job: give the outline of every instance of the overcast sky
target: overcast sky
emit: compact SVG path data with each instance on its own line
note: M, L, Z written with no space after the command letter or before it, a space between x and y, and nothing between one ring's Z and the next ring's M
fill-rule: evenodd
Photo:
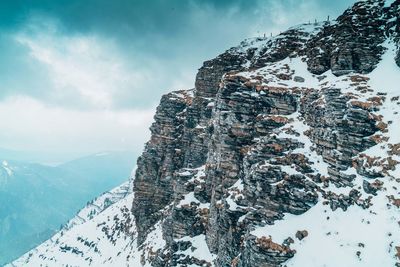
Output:
M212 58L245 38L272 32L276 34L295 24L324 19L328 16L336 17L352 4L352 0L148 0L1 0L0 5L0 148L27 151L40 151L55 158L61 160L106 150L132 150L139 153L149 136L148 128L151 124L154 111L162 94L172 90L193 88L196 70L201 66L203 61Z

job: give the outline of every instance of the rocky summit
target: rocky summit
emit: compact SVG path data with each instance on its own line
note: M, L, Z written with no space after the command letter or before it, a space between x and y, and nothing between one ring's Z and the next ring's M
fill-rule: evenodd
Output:
M290 266L400 266L400 132L399 128L400 114L400 1L369 0L358 2L334 20L296 26L274 37L248 39L211 60L205 62L198 72L194 89L171 92L163 96L156 112L151 130L151 137L137 163L137 170L118 198L98 198L100 202L107 200L107 205L99 203L94 213L90 212L94 205L86 207L81 214L90 214L90 219L75 220L49 240L10 264L10 266L170 266L267 267Z

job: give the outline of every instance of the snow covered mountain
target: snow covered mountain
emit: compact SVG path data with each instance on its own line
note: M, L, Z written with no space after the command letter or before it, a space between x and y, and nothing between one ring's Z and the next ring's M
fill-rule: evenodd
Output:
M0 266L14 259L43 242L60 230L60 225L64 225L71 217L91 199L125 181L129 178L134 161L134 155L130 152L123 151L98 154L85 157L53 167L44 165L8 160L0 161Z
M368 0L358 2L335 20L297 26L275 37L249 39L204 64L197 74L195 89L172 92L162 97L151 129L152 135L137 163L137 170L125 194L98 209L92 217L85 208L83 219L72 224L35 249L13 262L10 266L230 266L238 267L313 266L400 266L400 134L397 124L400 120L400 1Z

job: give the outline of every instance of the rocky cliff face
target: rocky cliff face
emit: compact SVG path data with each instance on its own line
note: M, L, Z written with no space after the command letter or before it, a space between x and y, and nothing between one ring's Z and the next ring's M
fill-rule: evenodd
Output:
M375 0L358 2L335 21L296 26L275 37L249 39L212 60L205 62L198 72L194 90L178 91L163 96L151 128L152 136L139 160L133 187L132 205L124 203L121 216L114 215L114 223L104 222L107 228L103 231L100 222L95 228L102 233L114 228L104 239L125 244L118 247L127 264L133 266L266 266L356 266L399 265L400 251L400 198L398 188L400 176L400 136L396 123L400 118L400 79L398 37L400 24L400 1ZM87 256L91 249L79 250L94 263L110 263L122 260L118 253L102 262L100 257ZM37 253L22 259L26 262L37 260ZM99 239L96 243L110 242ZM113 208L118 209L118 201Z

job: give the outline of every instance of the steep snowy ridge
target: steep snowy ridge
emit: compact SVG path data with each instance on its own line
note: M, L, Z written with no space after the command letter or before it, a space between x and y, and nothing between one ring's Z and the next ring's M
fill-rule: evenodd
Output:
M82 209L78 212L76 216L67 223L63 228L63 230L68 230L77 225L85 223L87 221L93 219L97 215L102 212L109 207L114 204L126 197L132 193L132 180L130 180L108 192L106 192L100 196L95 199L91 201Z
M396 165L400 162L399 154L390 152L390 149L400 142L398 131L393 122L400 120L400 104L397 100L400 94L398 87L400 80L400 69L394 62L395 47L393 42L388 41L384 44L387 49L378 67L369 75L355 77L354 74L339 77L326 73L324 78L319 80L307 76L305 63L301 68L301 62L294 62L290 65L295 74L306 78L303 85L315 88L327 86L341 88L343 94L352 94L352 99L349 104L363 107L375 111L373 115L382 116L384 122L389 127L373 136L381 139L378 144L363 152L359 157L371 159L376 162L366 167L373 173L380 174L385 173L386 179L382 180L376 180L358 174L355 168L349 168L343 173L355 176L351 187L341 187L329 186L322 190L348 195L351 189L358 189L361 194L360 199L366 199L370 196L374 195L370 205L367 210L352 205L344 211L329 209L322 200L301 216L286 214L283 220L275 222L273 226L269 225L257 228L251 233L261 238L266 235L279 244L286 243L290 237L291 247L297 251L296 256L287 262L286 266L394 266L398 261L395 256L398 252L396 248L400 244L399 231L400 216L398 206L394 205L393 199L398 198L399 194L398 186L400 174L400 169L393 166L388 168L389 161ZM292 121L285 125L301 134L292 138L297 139L305 145L299 152L318 164L314 164L314 170L325 176L329 176L326 172L328 166L312 149L312 145L302 133L306 132L309 128L298 113L285 118ZM365 80L364 85L368 87L368 92L360 93L352 80L356 79ZM300 230L306 230L308 236L303 240L297 240L295 233ZM293 165L287 166L283 170L289 174L298 174ZM277 134L281 138L290 136L279 128ZM379 95L384 95L384 103L374 103L370 100L381 101ZM256 73L243 73L244 76L250 77ZM323 244L323 251L317 249ZM323 195L318 196L323 199L327 197ZM374 188L369 188L371 181ZM381 106L378 110L374 105Z
M63 225L75 215L76 211L83 207L89 200L125 181L132 168L134 157L131 152L111 152L106 156L88 156L56 166L52 166L13 160L6 157L0 161L0 267L44 242L61 229L59 225Z
M55 247L61 252L71 251L72 254L81 255L82 251L88 252L84 249L78 249L79 245L94 250L89 252L99 253L97 246L100 244L87 241L89 237L99 242L100 238L93 238L97 235L102 236L98 231L106 228L106 221L99 225L99 221L107 215L113 214L114 219L120 216L124 216L122 211L120 209L131 202L132 198L128 200L128 197L132 197L132 184L130 179L129 181L89 202L86 207L79 211L77 215L68 222L57 234L34 250L26 254L10 266L22 264L23 265L28 263L36 266L35 260L33 256L39 256L40 260L49 260L48 266L57 265L56 257L50 258L44 256L48 253L55 253L51 249ZM86 259L81 261L78 260L66 259L67 262L76 262L77 266L88 265L92 260L90 256ZM80 244L75 247L70 246L71 242L76 242ZM82 230L82 235L87 235L84 239L79 238L79 234ZM95 217L96 225L89 222ZM71 235L76 240L68 239ZM87 230L93 227L93 229L88 232ZM117 209L114 207L116 206L120 207ZM40 253L40 255L36 255L36 253Z
M400 68L398 63L400 22L400 1L368 0L359 2L334 21L297 26L275 37L249 39L204 64L197 75L195 89L173 92L163 96L151 126L152 136L138 161L132 189L118 189L110 194L118 197L101 196L80 213L82 219L74 219L68 228L16 261L11 266L230 266L238 267L318 266L400 266L400 136L397 123L400 119Z

